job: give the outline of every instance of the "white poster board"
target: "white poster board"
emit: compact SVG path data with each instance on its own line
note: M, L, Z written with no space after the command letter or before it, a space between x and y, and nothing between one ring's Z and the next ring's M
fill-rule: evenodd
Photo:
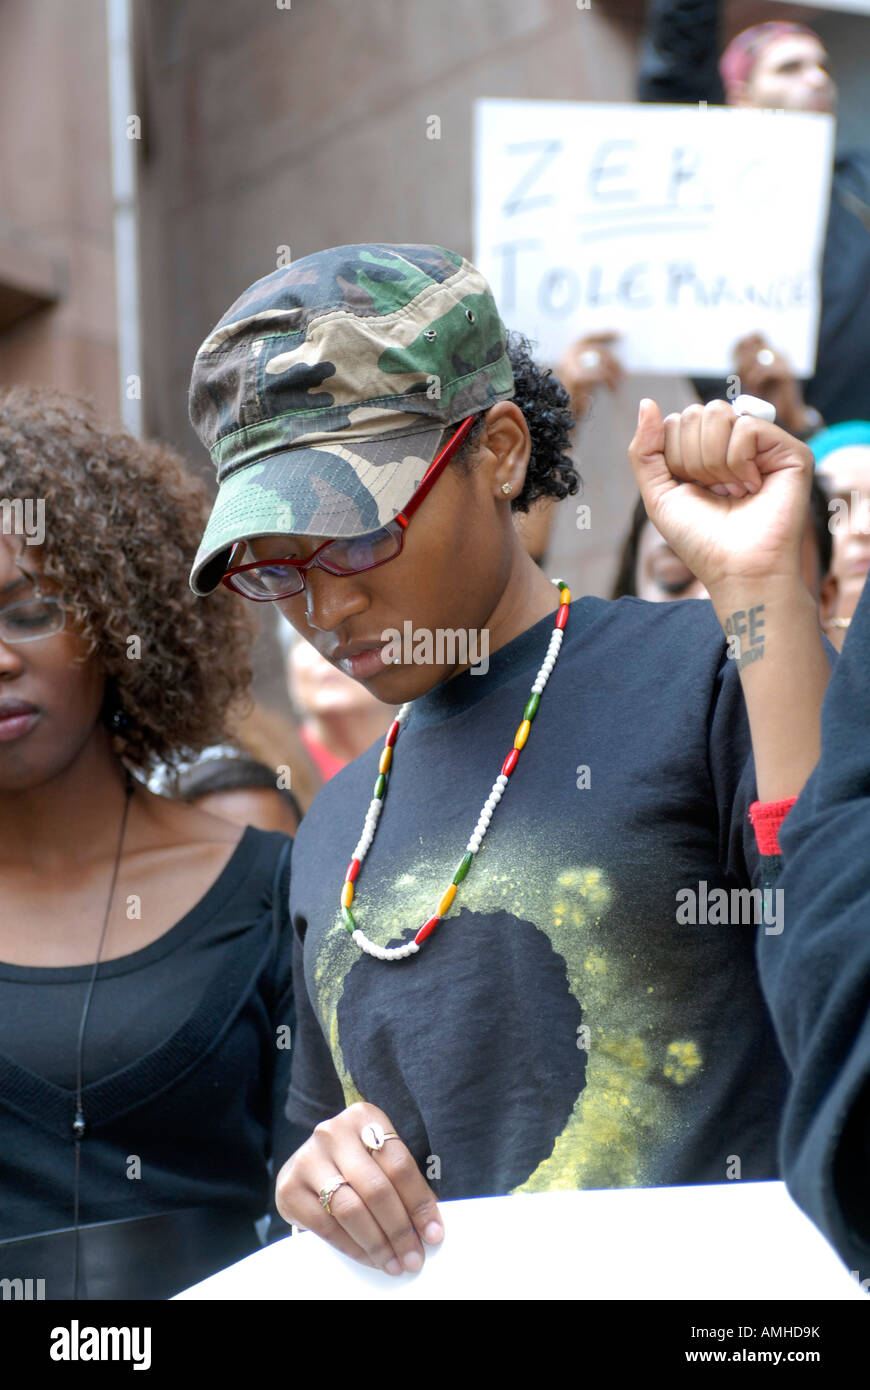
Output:
M732 345L747 333L759 331L790 358L798 377L813 375L819 314L819 271L829 204L835 120L827 115L728 108L483 99L476 104L475 262L490 282L505 323L537 341L539 358L554 363L568 344L586 333L614 329L622 335L618 356L629 371L723 376L732 370Z
M429 1251L422 1271L394 1278L355 1263L309 1232L280 1241L176 1296L180 1300L403 1300L582 1299L618 1301L659 1299L820 1300L866 1301L867 1295L814 1226L793 1203L781 1182L727 1184L648 1189L592 1190L440 1202L445 1242Z

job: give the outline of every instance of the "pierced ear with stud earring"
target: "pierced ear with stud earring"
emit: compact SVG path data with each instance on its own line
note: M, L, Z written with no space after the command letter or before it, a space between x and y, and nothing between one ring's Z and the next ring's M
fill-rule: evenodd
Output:
M505 495L509 495L512 491L512 485L508 482L504 482L501 489Z

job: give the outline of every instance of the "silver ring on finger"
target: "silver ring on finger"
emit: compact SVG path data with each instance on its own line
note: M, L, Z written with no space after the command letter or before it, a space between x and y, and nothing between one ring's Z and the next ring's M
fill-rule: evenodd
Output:
M319 1197L320 1204L329 1216L335 1216L331 1209L331 1200L337 1190L344 1185L349 1185L348 1181L338 1174L330 1183L320 1190Z
M380 1151L389 1139L399 1139L398 1135L393 1132L385 1132L382 1126L375 1122L373 1122L364 1126L360 1132L361 1139L365 1147L370 1154Z
M769 366L773 364L775 360L775 353L768 348L762 348L757 351L756 355L756 359L760 366Z

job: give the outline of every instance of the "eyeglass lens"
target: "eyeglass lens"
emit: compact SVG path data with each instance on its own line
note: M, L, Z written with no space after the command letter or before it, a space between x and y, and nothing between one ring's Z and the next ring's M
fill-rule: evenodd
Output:
M54 598L34 597L0 609L0 639L13 645L40 639L61 631L65 623L65 613L63 605Z
M385 527L362 536L336 539L317 556L317 563L329 572L338 575L352 574L372 567L394 556L399 551L401 538L397 528ZM284 597L300 592L304 587L302 573L292 568L265 561L254 568L243 571L235 576L236 582L244 591L252 594ZM255 558L250 552L250 546L246 544L241 563L252 562Z

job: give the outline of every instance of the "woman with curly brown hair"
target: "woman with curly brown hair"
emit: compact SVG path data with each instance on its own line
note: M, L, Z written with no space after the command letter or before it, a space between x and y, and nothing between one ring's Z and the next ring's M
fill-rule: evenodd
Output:
M215 606L194 603L186 574L209 499L168 450L106 430L86 403L51 391L15 388L0 393L0 872L3 908L0 923L0 1278L41 1280L45 1298L166 1297L259 1246L254 1223L270 1209L270 1162L283 1160L296 1143L284 1118L294 1011L286 920L288 837L235 826L149 792L143 779L158 761L171 765L220 740L249 683L249 626L228 595Z

